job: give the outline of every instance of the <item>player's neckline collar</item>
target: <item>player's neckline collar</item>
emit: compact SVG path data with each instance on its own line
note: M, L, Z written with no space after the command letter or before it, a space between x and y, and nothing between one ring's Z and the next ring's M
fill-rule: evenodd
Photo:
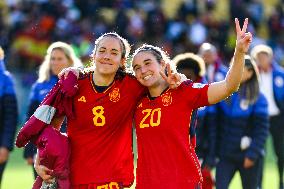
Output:
M148 90L147 96L149 100L154 100L159 97L163 95L164 93L169 92L167 91L171 89L168 87L166 88L165 88L159 96L154 97L153 98L150 94Z
M93 74L94 74L92 71L89 77L93 90L97 93L105 93L114 85L115 81L114 79L113 81L110 85L106 86L100 86L96 85L93 79Z

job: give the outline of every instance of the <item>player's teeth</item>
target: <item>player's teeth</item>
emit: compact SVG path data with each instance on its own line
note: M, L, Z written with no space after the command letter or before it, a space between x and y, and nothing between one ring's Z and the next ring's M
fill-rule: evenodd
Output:
M144 77L144 80L148 80L152 75L147 75L149 76Z

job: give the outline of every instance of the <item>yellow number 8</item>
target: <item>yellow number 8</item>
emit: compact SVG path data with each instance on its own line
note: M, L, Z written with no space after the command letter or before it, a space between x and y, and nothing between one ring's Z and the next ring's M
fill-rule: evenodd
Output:
M95 126L104 126L105 124L105 116L103 115L104 113L104 108L101 106L97 106L93 108L92 111L95 116L93 119L93 122Z

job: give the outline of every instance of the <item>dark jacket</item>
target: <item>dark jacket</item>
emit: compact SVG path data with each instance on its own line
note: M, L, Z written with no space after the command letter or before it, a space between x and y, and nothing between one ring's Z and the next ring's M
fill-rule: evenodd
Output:
M272 66L272 70L273 84L273 88L274 98L277 105L280 110L280 111L283 116L284 112L284 72L283 68L278 65L275 62Z
M17 124L18 116L17 103L15 91L13 81L12 75L5 69L4 61L0 59L0 146L8 148L11 151L13 148L14 140Z
M267 100L261 92L258 98L254 104L249 104L245 101L240 99L239 93L234 93L230 98L217 104L215 107L217 108L218 121L217 123L218 129L217 133L219 137L216 139L218 152L220 158L228 158L236 160L241 160L245 157L255 160L259 157L264 155L264 145L268 135L269 131L268 106ZM247 136L251 138L251 143L247 149L241 151L240 143L243 136Z

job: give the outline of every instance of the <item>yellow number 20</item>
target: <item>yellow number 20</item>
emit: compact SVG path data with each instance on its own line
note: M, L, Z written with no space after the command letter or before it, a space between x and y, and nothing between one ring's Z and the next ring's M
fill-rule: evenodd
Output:
M146 114L143 118L140 123L140 128L145 128L150 126L154 127L160 125L161 113L161 108L158 108L154 109L146 109L142 111L143 114L147 113ZM146 119L150 116L150 122L149 124L145 123ZM156 120L154 120L155 113L156 115L157 113L156 118Z
M92 111L95 116L93 119L93 122L95 126L104 126L106 122L105 120L105 116L103 115L104 113L104 108L101 106L97 106L93 108Z

